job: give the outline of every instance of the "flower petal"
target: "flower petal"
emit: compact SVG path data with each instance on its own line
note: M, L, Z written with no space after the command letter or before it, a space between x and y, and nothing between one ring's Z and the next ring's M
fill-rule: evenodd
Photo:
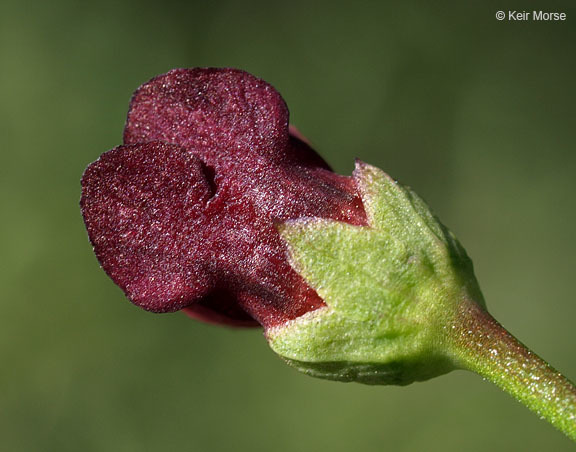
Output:
M247 150L264 156L276 154L284 149L288 139L288 110L281 96L267 83L243 71L232 69L206 68L176 69L155 78L140 87L133 96L124 133L125 144L152 141L162 141L178 144L195 151L208 165L218 166L225 161L241 159Z
M215 279L212 274L208 252L203 243L206 204L212 195L212 189L204 174L203 165L198 159L178 146L155 142L118 147L104 154L87 168L82 179L82 193L81 206L88 233L96 254L104 269L134 303L148 310L158 312L176 311L202 297L214 286Z

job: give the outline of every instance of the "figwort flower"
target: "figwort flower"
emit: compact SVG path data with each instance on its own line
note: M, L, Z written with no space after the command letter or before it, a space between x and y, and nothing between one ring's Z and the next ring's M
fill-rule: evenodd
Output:
M304 142L288 130L288 110L281 96L268 84L243 71L231 69L177 69L155 78L138 89L132 99L124 134L124 144L104 154L86 170L83 179L82 211L95 252L104 269L135 304L153 312L166 312L184 309L192 316L208 321L241 325L260 324L268 327L280 324L325 305L323 301L288 264L286 244L281 240L274 224L301 217L323 217L359 225L365 224L365 215L353 179L332 173L327 164Z
M272 350L300 371L321 378L379 384L403 384L424 380L458 368L471 370L489 379L576 440L576 387L508 333L487 311L469 259L459 242L410 188L402 186L379 169L358 161L352 178L334 174L326 164L288 124L288 109L279 94L268 84L244 72L231 69L179 69L158 77L138 88L132 99L124 134L124 144L108 152L87 168L82 180L82 210L88 233L102 267L135 304L155 313L183 310L193 317L215 323L250 326L261 324Z

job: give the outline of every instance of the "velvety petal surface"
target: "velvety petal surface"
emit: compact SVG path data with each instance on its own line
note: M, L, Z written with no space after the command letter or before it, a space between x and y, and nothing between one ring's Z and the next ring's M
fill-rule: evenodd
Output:
M203 165L199 159L175 145L157 142L118 147L104 154L85 171L82 181L83 190L81 204L88 232L96 254L104 269L133 302L148 310L162 312L178 310L207 293L215 284L211 274L209 249L204 246L206 229L205 208L213 193L203 173Z
M276 225L290 219L305 217L322 217L358 225L366 224L365 214L353 179L330 172L328 166L296 132L289 132L287 108L281 96L267 83L238 69L178 69L153 79L139 88L133 96L124 135L125 145L106 154L89 167L84 178L83 209L87 227L98 257L107 273L124 289L131 300L147 309L162 312L185 308L188 314L199 319L220 323L246 325L254 320L268 328L325 305L323 301L289 265L286 246L278 234ZM130 220L138 224L130 229Z

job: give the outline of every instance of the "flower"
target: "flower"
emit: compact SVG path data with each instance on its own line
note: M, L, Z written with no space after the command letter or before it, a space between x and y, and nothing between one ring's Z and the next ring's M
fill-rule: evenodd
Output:
M175 69L142 85L133 95L124 132L124 144L105 153L87 168L82 179L82 213L94 251L104 270L135 305L154 312L172 312L182 309L192 317L215 323L250 326L260 324L268 329L326 305L319 296L289 264L287 247L277 231L277 224L303 217L318 217L359 225L366 225L366 216L353 179L333 173L328 166L288 124L288 110L280 94L265 82L245 72L234 69Z
M140 87L133 96L124 133L124 144L104 154L87 168L82 179L81 208L90 239L102 267L133 303L153 312L185 311L192 317L214 323L250 326L261 324L270 347L289 364L308 375L340 381L403 385L432 378L458 368L471 370L497 384L576 441L576 386L515 339L488 313L470 261L463 247L418 195L377 168L358 161L352 177L336 175L288 123L288 111L282 98L270 85L242 71L231 69L178 69L157 77Z

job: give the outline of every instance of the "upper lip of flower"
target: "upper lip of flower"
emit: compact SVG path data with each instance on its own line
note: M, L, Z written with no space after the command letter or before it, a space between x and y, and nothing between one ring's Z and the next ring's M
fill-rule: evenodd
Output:
M167 312L185 308L193 316L219 323L277 325L324 305L320 298L289 265L286 256L286 248L275 228L276 223L300 217L320 217L364 225L365 214L352 179L332 173L324 161L303 141L289 132L287 108L281 96L267 83L239 70L207 68L203 69L177 69L155 78L138 89L132 99L124 134L124 144L106 153L88 167L82 179L82 212L94 250L104 269L134 303L150 311Z

